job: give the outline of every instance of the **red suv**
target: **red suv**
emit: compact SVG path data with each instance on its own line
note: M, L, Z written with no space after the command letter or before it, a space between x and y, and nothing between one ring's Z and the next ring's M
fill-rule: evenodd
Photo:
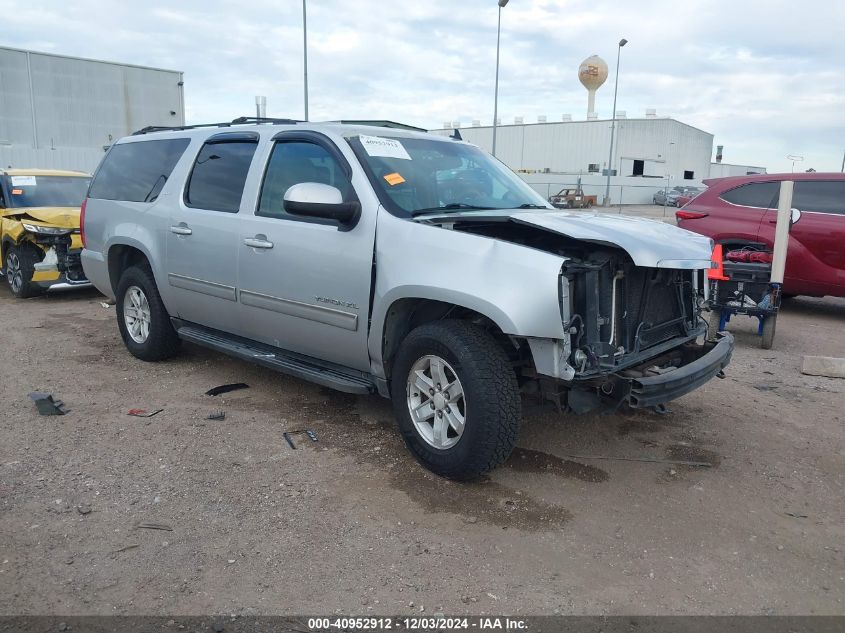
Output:
M705 180L709 188L676 212L678 226L708 236L730 248L749 247L768 250L773 247L780 183L785 180L795 181L792 207L801 212L791 228L783 292L788 295L831 296L845 297L845 173L786 173L782 174L761 174Z

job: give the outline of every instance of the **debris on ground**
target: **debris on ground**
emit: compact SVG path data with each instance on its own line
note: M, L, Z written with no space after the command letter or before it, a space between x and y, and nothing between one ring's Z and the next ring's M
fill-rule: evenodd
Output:
M119 553L133 549L139 547L139 544L135 543L130 543L116 550L114 550L114 553Z
M142 522L137 525L137 528L142 529L147 529L169 531L173 531L172 527L166 524L157 523L151 522Z
M845 358L838 358L818 356L803 356L801 371L803 374L836 378L845 378Z
M64 415L69 412L62 401L54 398L50 393L35 391L28 394L30 398L34 401L40 415L46 416L51 415Z
M112 304L106 303L108 302L100 302L101 307L106 308L110 308Z
M563 457L570 459L589 460L629 461L634 462L651 463L673 465L697 466L702 467L711 467L714 465L709 462L665 459L642 457L593 456L582 455L564 455Z
M301 434L306 434L309 439L313 442L317 442L318 440L316 433L312 430L306 429L302 429L300 430L288 431L283 433L284 438L288 444L292 449L296 450L297 448L291 437L291 436Z
M92 509L90 505L85 504L81 504L76 507L79 514L83 515L87 515L91 513Z
M147 418L152 417L159 413L163 412L163 409L157 409L149 412L143 409L130 409L127 414L134 417L138 417Z
M225 412L221 410L222 411L215 411L207 415L205 419L208 420L216 420L214 421L224 420L226 415Z
M217 386L205 392L205 395L216 396L221 394L243 389L249 388L249 385L242 383L234 383Z

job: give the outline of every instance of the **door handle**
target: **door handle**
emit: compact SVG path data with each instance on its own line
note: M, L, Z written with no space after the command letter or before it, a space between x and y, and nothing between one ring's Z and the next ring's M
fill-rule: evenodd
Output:
M255 248L266 249L270 249L274 246L273 242L266 240L265 236L259 235L252 238L244 238L244 244L250 247Z
M192 235L192 230L188 226L184 224L174 225L170 227L170 231L175 234L180 235Z

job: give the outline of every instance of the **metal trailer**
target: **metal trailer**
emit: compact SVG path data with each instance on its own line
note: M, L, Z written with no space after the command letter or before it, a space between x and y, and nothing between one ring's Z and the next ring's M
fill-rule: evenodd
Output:
M774 338L778 313L781 301L781 284L771 282L771 264L725 261L723 267L725 279L710 279L711 310L709 331L714 335L718 331L723 331L733 315L743 315L755 317L759 320L757 335L761 337L761 348L771 349Z

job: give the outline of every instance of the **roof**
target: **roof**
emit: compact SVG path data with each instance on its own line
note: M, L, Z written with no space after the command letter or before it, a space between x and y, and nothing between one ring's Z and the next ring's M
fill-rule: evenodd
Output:
M170 73L183 74L183 71L155 67L142 65L80 57L26 49L4 46L0 46L0 50L5 50L22 53L65 59L87 62L142 69Z
M544 126L599 124L607 124L614 120L608 117L606 118L596 119L557 121L513 123L503 123L496 126L498 128ZM687 127L706 135L713 136L713 134L702 129L679 120L672 117L627 117L621 118L617 116L615 120L617 124L623 124L632 122L654 124L667 122ZM483 126L462 126L457 129L466 130L493 129L491 125ZM454 130L452 126L445 128L438 128L429 130L432 132L441 132Z
M427 129L388 120L342 120L338 123L345 124L363 126L371 126L409 130L407 131L427 132Z
M177 136L183 138L206 137L213 134L250 131L270 133L285 131L322 131L331 132L346 137L357 135L384 135L401 138L428 138L436 140L449 140L442 136L434 135L422 129L398 124L402 127L381 126L376 122L343 123L339 122L305 122L286 119L262 119L257 123L255 118L246 117L229 122L169 127L149 127L138 131L128 137L121 138L119 143L142 141L146 137L156 138Z
M90 174L80 171L60 170L56 170L32 168L8 168L10 169L0 170L0 173L10 176L48 176L71 177L90 177Z
M735 186L749 183L760 182L798 181L827 180L845 180L845 173L837 172L800 172L796 173L770 173L710 178L701 181L710 187L717 183L721 186Z

